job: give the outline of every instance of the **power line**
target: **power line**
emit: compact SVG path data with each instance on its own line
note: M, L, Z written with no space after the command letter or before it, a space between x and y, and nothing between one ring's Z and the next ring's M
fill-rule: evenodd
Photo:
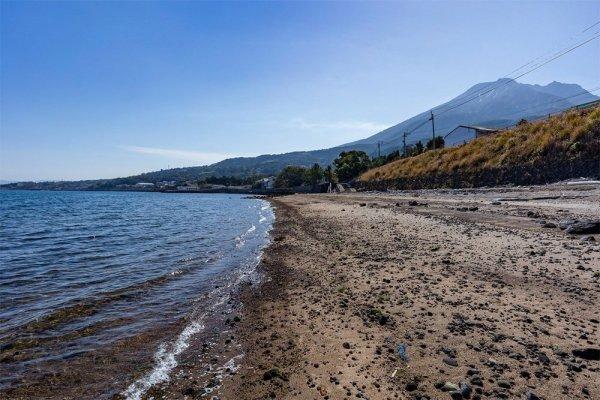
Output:
M597 25L600 24L600 21L598 21L596 22L587 28L582 31L583 32L585 32Z
M535 109L572 98L580 96L585 94L589 94L600 90L600 85L590 90L585 90L577 94L566 97L560 98L557 100L540 104L533 107L530 107L508 114L501 115L496 118L502 118L509 117L516 114L522 113L531 109ZM580 104L576 105L557 111L562 112L569 110L582 104L586 104L585 102ZM444 135L444 139L448 136L458 128L462 126L460 125L454 128ZM515 124L503 128L505 129L510 127L515 126Z
M548 102L516 111L512 113L498 116L497 118L502 118L525 112L529 110L535 109L573 98L587 94L593 93L600 90L600 85L589 90L585 90L576 94L570 96L564 97ZM403 132L403 153L405 153L407 147L406 138L409 134L408 132ZM391 140L386 142L377 142L382 146L398 142L398 140ZM442 136L445 138L452 132L457 128L456 127ZM573 107L577 107L577 105L570 107L560 110L562 112L570 109Z
M524 64L500 78L499 80L509 78L513 73L517 72L530 65L539 66L546 65L543 63L540 65L534 63L537 61L546 57L550 55L553 57L560 53L569 48L573 44L569 44L568 46L562 48L558 52L552 53L552 51L543 54L535 58ZM479 89L470 95L476 98L485 93L481 93L487 89L490 89L496 85L499 87L509 82L504 82L504 81L500 82L496 81L487 86ZM578 36L579 36L600 23L600 21L598 21L584 29L576 35L572 36L567 40L571 41ZM434 110L441 108L450 106L451 101L444 105L439 106L433 109ZM511 79L517 79L517 77ZM597 34L598 32L594 33Z
M510 83L515 81L520 78L569 53L599 37L600 31L594 33L594 36L572 47L562 49L562 50L555 54L549 59L541 63L513 78L510 78L504 81L500 82L495 86L493 86L488 89L474 95L468 99L460 103L435 114L438 116L462 106L481 97L482 96ZM412 133L432 120L429 117L420 124L409 131L408 134Z
M502 115L496 118L501 118L510 116L528 111L534 109L536 109L559 102L564 101L569 99L587 94L593 93L600 90L600 85L590 90L585 90L576 94L567 97L563 97L553 101L526 108L509 114Z
M573 46L561 49L559 52L553 54L551 58L535 65L528 70L513 78L508 77L515 72L521 70L525 67L544 57L547 53L532 60L507 74L500 79L509 78L505 81L496 82L489 86L477 90L473 96L467 100L435 114L438 116L457 108L474 100L522 77L561 57L567 54L599 37L600 31L596 31L592 37L584 41ZM418 125L403 134L404 142L407 136L413 133L433 119L433 110L445 106L443 105L430 110L431 116L423 121ZM397 142L398 141L393 139L386 142L378 142L377 146L385 145ZM600 23L598 20L597 22L584 29L580 34L587 31ZM570 97L574 97L595 91L596 90L588 91Z
M455 109L470 102L507 84L513 82L522 77L563 56L586 44L599 37L598 32L594 36L577 45L563 51L557 55L542 63L515 77L502 82L502 84L496 87L492 88L465 101L447 109L441 112L437 113L438 116Z

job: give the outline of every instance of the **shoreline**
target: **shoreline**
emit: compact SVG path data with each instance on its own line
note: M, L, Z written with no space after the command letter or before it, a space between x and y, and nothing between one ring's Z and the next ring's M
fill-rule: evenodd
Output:
M266 201L252 200L251 209L258 211L251 227L231 241L231 257L222 257L231 267L210 278L188 303L189 312L174 320L159 321L155 326L147 326L142 330L132 331L126 336L107 343L99 343L94 348L53 360L36 359L32 349L31 355L11 344L1 349L0 371L6 379L6 385L0 388L0 399L66 398L89 399L102 399L147 398L160 388L153 388L168 380L170 374L184 369L186 357L197 358L196 354L207 354L212 351L212 339L217 332L221 333L231 328L231 320L222 317L237 307L238 303L232 299L241 285L256 283L256 266L269 240L267 233L272 219L270 207ZM29 363L18 372L11 369L12 363L20 362L22 358ZM51 321L60 328L63 321L55 318ZM70 317L63 309L57 315ZM57 339L47 345L61 345ZM85 338L89 331L84 331L81 335ZM206 366L213 362L209 356ZM242 200L246 208L248 200ZM187 281L191 285L197 281ZM48 329L54 328L48 323ZM74 312L80 309L75 307Z

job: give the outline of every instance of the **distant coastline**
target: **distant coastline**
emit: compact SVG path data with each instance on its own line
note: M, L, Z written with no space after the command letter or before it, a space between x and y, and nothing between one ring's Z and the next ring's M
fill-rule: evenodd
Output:
M66 192L70 191L83 192L133 192L156 193L160 193L173 194L177 193L196 194L237 194L260 195L272 195L291 194L296 192L294 190L281 188L282 189L258 189L234 187L226 188L203 189L183 190L171 190L137 189L70 189L48 188L36 188L6 187L0 186L0 190L11 191L21 190L28 191L45 191Z

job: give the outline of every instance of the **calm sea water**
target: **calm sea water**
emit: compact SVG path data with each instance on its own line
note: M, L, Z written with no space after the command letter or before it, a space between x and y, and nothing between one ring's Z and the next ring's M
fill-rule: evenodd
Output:
M253 268L266 242L273 217L270 207L263 200L247 199L240 195L210 194L173 194L117 192L64 192L0 191L0 349L4 351L17 347L21 350L13 361L25 365L45 360L62 359L94 349L139 331L178 319L191 311L197 299L214 288L216 281L230 281Z

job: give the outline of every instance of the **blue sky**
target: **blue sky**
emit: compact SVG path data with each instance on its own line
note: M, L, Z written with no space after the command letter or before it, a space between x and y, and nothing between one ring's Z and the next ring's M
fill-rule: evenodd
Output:
M1 7L0 180L109 178L169 167L200 165L239 155L253 155L329 147L365 137L451 98L476 83L497 79L529 60L567 44L586 27L600 20L600 2L285 2L220 2L2 2ZM554 80L580 84L587 89L600 85L600 39L595 41L519 80L523 82L545 84Z

